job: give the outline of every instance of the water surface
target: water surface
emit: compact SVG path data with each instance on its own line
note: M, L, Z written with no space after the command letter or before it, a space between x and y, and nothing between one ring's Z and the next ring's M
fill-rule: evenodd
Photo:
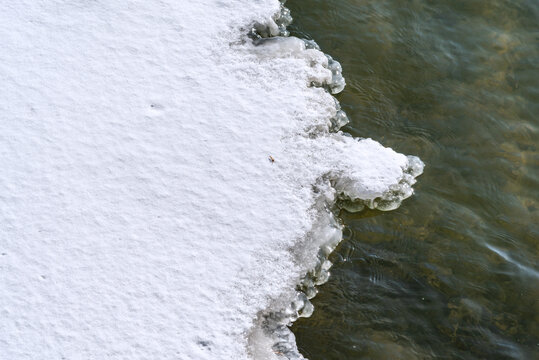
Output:
M345 225L345 239L331 257L334 264L331 278L313 301L316 308L312 318L298 320L293 327L300 351L311 360L348 359L535 359L539 358L539 164L538 142L539 82L539 1L511 0L436 0L291 0L286 3L295 19L291 35L315 39L322 49L341 62L348 85L338 98L352 122L343 129L357 137L370 137L402 153L418 155L427 165L416 187L416 194L394 212L367 211L353 214L343 210L340 215Z

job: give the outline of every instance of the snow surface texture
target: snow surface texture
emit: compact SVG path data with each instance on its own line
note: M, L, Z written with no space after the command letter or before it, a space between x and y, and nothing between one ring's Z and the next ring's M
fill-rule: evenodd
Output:
M340 230L326 208L340 194L372 204L404 181L411 185L416 174L409 175L410 159L369 139L360 141L332 131L332 120L343 118L333 97L325 90L341 87L334 80L335 68L321 52L291 37L254 43L246 34L256 23L270 30L277 26L271 18L280 11L278 0L126 1L21 0L5 3L0 14L0 76L2 83L0 115L0 359L270 359L283 357L262 318L287 306L297 295L295 286L315 267L325 270L328 264L320 260L320 246L334 246Z

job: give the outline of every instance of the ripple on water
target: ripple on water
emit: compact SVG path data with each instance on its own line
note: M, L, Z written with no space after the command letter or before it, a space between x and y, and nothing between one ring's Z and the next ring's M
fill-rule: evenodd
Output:
M539 3L533 0L415 1L404 4L397 0L305 0L287 2L296 20L291 29L314 39L322 48L342 64L348 87L337 97L351 121L344 129L353 135L371 137L401 152L417 154L429 165L416 188L416 195L398 210L384 214L368 209L358 213L340 212L345 226L344 241L330 258L334 263L331 277L313 301L316 310L311 318L299 320L293 327L301 351L311 359L477 359L508 359L539 358L539 317L537 276L539 259L539 193L538 115L539 111L539 49L535 38L539 28Z

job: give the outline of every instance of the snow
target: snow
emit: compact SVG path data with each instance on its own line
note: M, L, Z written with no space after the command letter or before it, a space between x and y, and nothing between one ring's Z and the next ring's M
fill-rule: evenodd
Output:
M294 38L256 46L244 35L255 22L268 23L280 7L277 0L131 1L48 1L22 0L5 4L0 15L0 76L3 88L0 97L0 305L0 359L226 359L277 358L269 338L252 342L257 317L278 300L289 296L300 279L315 264L318 247L305 244L321 215L313 185L329 181L337 185L328 192L347 192L349 197L372 201L403 179L407 158L370 140L360 141L328 130L337 111L334 98L320 86L332 80L326 57L316 49L304 49Z

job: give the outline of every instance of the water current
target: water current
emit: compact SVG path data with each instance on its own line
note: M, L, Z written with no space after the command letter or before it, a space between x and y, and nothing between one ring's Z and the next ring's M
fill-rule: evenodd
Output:
M366 209L360 213L339 212L344 227L344 239L329 259L334 263L329 281L319 289L319 294L312 301L316 309L311 317L299 319L292 327L300 352L311 360L354 359L539 359L539 164L539 2L535 0L376 0L290 0L286 4L295 20L289 28L291 35L315 40L323 50L341 63L347 86L337 97L351 121L343 130L357 137L370 137L402 153L418 155L426 164L425 172L415 186L416 194L391 213Z

